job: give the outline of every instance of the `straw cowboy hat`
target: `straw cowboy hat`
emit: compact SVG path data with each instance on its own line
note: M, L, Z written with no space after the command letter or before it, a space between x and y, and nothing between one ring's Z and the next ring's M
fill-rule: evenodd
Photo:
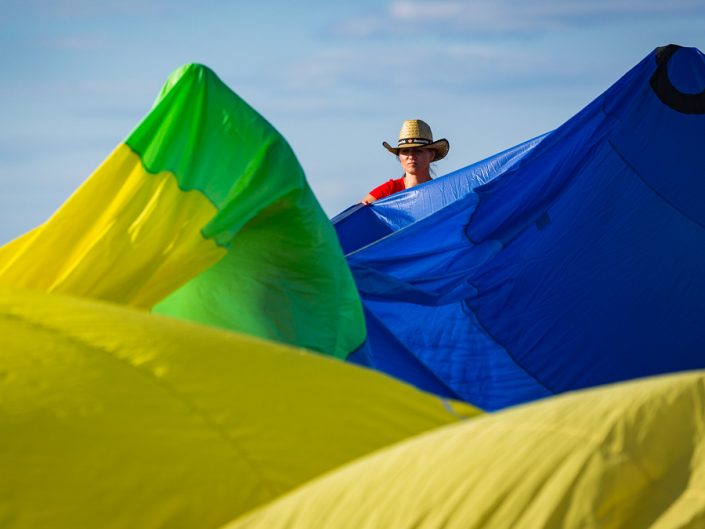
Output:
M383 142L383 146L389 151L398 156L400 149L426 148L435 150L435 156L434 161L440 160L446 156L449 150L449 142L445 139L441 139L434 142L430 126L425 122L419 119L407 120L403 122L400 132L397 148L390 146L387 142Z

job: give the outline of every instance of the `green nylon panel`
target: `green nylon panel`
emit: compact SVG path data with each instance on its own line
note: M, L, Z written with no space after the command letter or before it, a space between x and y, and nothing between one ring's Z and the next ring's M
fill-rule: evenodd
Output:
M174 173L181 189L201 191L218 209L219 213L206 227L203 234L226 246L244 224L263 209L284 197L308 189L303 171L288 143L267 121L231 90L207 67L197 64L190 64L181 67L171 74L150 113L124 142L140 155L147 170L153 173L168 171Z
M364 318L356 288L332 226L309 188L302 169L288 143L269 123L225 85L212 71L203 65L192 64L181 67L170 76L152 110L126 140L126 144L140 156L148 172L170 171L176 176L180 189L201 191L219 210L201 232L229 250L227 256L209 270L199 275L155 306L154 311L309 348L339 357L345 357L362 343L365 337Z
M361 344L365 337L364 318L360 309L359 296L350 276L344 258L340 262L331 258L339 249L326 241L319 241L322 246L311 246L311 238L290 236L295 231L307 231L302 226L302 219L288 210L258 216L238 234L224 258L158 304L153 310L162 314L185 315L191 320L315 350L344 358ZM306 195L311 205L318 203L310 191ZM284 224L303 228L295 230L282 228Z

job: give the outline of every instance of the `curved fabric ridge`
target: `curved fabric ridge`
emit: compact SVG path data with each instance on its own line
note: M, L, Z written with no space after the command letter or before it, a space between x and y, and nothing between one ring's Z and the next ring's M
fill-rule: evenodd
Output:
M690 114L705 114L705 88L700 86L699 93L694 94L681 92L678 88L675 87L669 78L668 69L670 58L682 47L672 44L657 49L655 53L658 67L650 80L651 87L662 102L675 110L679 112Z
M620 528L695 529L705 525L705 371L636 381L562 396L435 430L358 460L305 485L269 505L228 524L224 529L385 528L461 529L539 527L546 529L572 527L601 529Z
M97 301L31 291L0 289L0 461L3 528L12 529L50 527L57 529L83 527L150 529L161 527L206 529L218 526L308 480L357 457L416 434L480 412L461 403L444 401L380 374L299 349Z
M548 134L543 134L485 159L447 174L442 177L419 185L374 202L373 207L364 207L359 204L352 206L332 219L343 250L348 255L397 231L416 223L472 193L475 188L488 182L510 169L532 151Z
M199 235L199 229L215 212L213 205L198 192L184 192L178 187L173 175L167 172L152 174L146 172L137 155L124 145L119 145L94 174L48 222L14 243L1 253L0 284L28 287L49 292L57 292L102 299L147 308L172 291L177 284L223 257L227 251Z
M179 68L170 77L151 111L128 137L46 224L0 250L0 285L25 287L102 299L150 309L165 314L297 345L340 357L356 349L365 339L364 318L355 285L331 225L308 185L302 169L285 139L263 118L204 65L192 64Z
M659 51L650 53L584 109L552 132L456 172L341 216L336 223L371 324L366 345L368 364L431 391L438 381L453 394L484 409L493 410L567 391L658 374L705 368L705 273L705 114L685 113L664 104L650 83L658 69L667 68L668 79L682 93L701 94L705 89L705 55L695 48L672 47L669 61L659 60ZM371 226L374 240L352 235ZM393 363L400 356L413 356L418 362Z
M187 64L171 74L151 111L124 142L138 154L149 172L154 173L168 171L174 174L180 187L186 190L198 190L216 206L218 212L204 228L204 235L227 247L242 227L268 208L286 198L290 204L282 203L279 209L285 209L307 199L310 192L302 169L287 142L267 121L231 90L208 68L199 64ZM316 218L313 211L305 211L312 221Z

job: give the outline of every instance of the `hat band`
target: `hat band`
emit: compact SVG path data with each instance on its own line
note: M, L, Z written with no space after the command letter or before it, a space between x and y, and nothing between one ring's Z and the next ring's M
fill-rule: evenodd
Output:
M432 143L432 140L431 140L424 138L406 138L404 139L399 139L398 142L398 147L402 147L403 145L410 144L421 144L426 145Z

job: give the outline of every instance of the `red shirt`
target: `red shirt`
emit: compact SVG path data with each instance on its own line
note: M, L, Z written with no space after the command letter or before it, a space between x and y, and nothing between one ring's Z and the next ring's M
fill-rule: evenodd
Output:
M397 179L391 179L387 182L379 186L374 189L369 193L378 200L385 197L406 189L404 182L404 177Z

